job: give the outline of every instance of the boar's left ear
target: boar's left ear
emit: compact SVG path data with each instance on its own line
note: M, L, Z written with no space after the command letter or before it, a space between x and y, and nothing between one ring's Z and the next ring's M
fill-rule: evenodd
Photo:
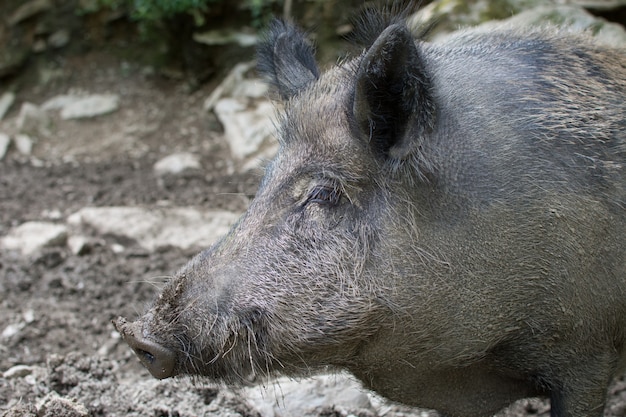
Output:
M393 24L385 29L365 53L362 58L357 71L352 110L356 126L364 137L368 138L372 150L378 155L400 161L410 158L412 153L419 152L425 132L433 129L435 113L433 100L430 93L431 83L425 71L419 51L409 30L403 24Z
M276 19L271 22L265 38L259 45L257 49L258 60L257 71L264 76L277 91L282 99L287 100L319 78L319 70L315 61L314 52L312 47L305 37L303 33L294 26L281 20Z

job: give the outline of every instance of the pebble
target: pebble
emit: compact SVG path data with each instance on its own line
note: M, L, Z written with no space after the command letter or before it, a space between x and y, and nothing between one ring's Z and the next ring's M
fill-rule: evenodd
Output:
M186 152L182 152L167 156L155 163L154 168L155 172L159 175L172 174L178 174L187 170L201 169L199 157L191 153Z
M19 132L32 135L37 135L48 136L50 132L49 129L51 123L49 115L42 108L32 103L26 102L22 104L16 120L16 126Z
M268 84L257 78L247 78L247 74L255 67L255 62L244 62L236 65L223 80L213 91L205 101L203 107L205 111L212 111L219 100L224 97L237 98L262 98L266 96L268 92Z
M89 249L89 245L90 241L87 237L80 235L74 235L69 237L67 241L67 245L71 253L75 255L82 255L86 253Z
M275 108L269 101L262 101L252 105L243 99L223 98L216 103L214 111L224 128L224 136L228 143L232 154L238 161L253 160L260 162L263 158L272 158L277 150L277 143L273 136L275 121Z
M61 110L66 106L70 104L75 102L81 98L80 96L69 95L65 94L66 95L58 95L51 98L45 101L40 107L44 110Z
M52 391L38 403L38 416L45 417L53 417L57 416L72 417L88 417L89 413L85 406L73 399L59 396L56 392Z
M24 311L23 314L24 321L28 324L29 324L35 321L36 318L34 310L30 309Z
M5 156L8 150L10 143L10 139L9 135L0 132L0 160L2 160Z
M33 367L25 365L15 365L7 370L2 374L3 378L8 379L17 378L21 378L31 374L33 371Z
M14 138L16 148L20 154L25 155L31 155L33 146L33 142L32 138L28 135L24 134L17 134Z
M119 108L119 96L111 94L105 95L92 95L80 98L65 105L61 110L61 118L65 120L72 119L90 118L114 112Z
M15 100L16 97L14 93L10 92L5 92L0 98L0 120L2 120L13 104Z
M52 47L56 49L62 48L68 44L70 40L70 32L66 29L60 29L49 36L48 40L48 44Z
M9 25L13 26L25 20L38 14L49 10L54 7L52 0L34 0L23 3L20 7L18 7L15 11L9 18L8 21Z
M30 48L19 45L3 45L0 55L0 78L15 75L26 62L30 53Z
M10 230L6 236L0 239L0 247L10 250L18 250L24 255L29 255L45 247L57 245L65 243L68 231L66 226L47 222L32 221L26 222Z
M7 325L0 336L4 339L9 339L14 336L18 334L25 326L25 323L20 323L16 324L11 324Z
M248 402L262 415L266 417L279 417L294 416L317 415L320 409L333 407L338 410L358 409L372 412L373 410L368 394L354 378L344 373L330 375L320 375L299 381L286 378L279 378L266 388L258 387L244 389L243 393Z
M227 233L230 228L240 216L232 212L212 210L200 210L189 207L146 208L138 207L86 207L68 217L68 224L74 227L85 227L89 229L95 229L98 233L115 236L121 236L138 242L140 246L147 250L152 251L162 247L172 246L187 249L192 247L203 248L208 246ZM123 251L124 247L120 245L119 249Z

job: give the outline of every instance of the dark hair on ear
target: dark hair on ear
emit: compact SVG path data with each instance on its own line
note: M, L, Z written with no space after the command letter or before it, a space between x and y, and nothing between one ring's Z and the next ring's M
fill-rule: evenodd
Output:
M278 19L273 19L269 25L267 32L257 46L257 70L284 99L291 97L310 82L319 77L319 72L314 55L315 51L312 45L307 39L305 34L292 23Z
M398 24L406 26L407 20L412 14L420 8L422 4L422 0L395 0L382 4L367 4L351 21L354 28L352 32L346 36L347 40L353 44L362 47L367 47L371 46L381 33L388 27L394 24ZM414 36L418 38L423 37L428 30L420 28ZM412 32L416 32L417 28L410 28Z

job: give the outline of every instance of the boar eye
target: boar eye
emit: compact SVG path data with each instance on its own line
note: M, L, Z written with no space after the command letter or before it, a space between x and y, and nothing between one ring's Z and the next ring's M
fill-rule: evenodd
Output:
M321 185L313 188L309 193L304 205L311 203L315 203L328 206L335 206L339 204L341 197L341 193L337 188L330 186L325 185Z

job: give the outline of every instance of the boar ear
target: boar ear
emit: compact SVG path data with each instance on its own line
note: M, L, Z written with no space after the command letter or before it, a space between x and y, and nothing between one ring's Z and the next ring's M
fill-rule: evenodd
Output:
M313 82L319 78L319 71L315 61L313 48L302 32L292 25L277 19L271 22L267 35L257 48L258 61L257 68L258 72L264 76L277 91L282 99L289 99Z
M425 133L432 129L434 124L434 107L430 92L430 81L426 75L419 51L409 30L403 24L393 24L383 31L363 56L357 71L353 105L354 120L362 135L368 138L373 151L379 155L399 161L407 159L414 153L419 151Z

